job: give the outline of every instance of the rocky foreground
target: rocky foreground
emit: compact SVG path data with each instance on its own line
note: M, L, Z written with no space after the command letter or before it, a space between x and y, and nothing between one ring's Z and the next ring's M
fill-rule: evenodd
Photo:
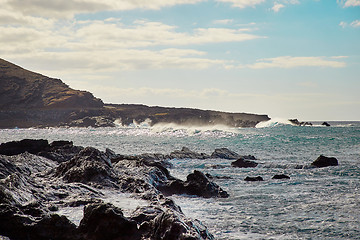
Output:
M90 93L86 91L81 91L72 89L60 80L29 71L7 61L0 59L0 128L5 128L52 127L66 126L73 127L115 127L114 121L120 122L124 125L128 125L134 122L140 123L146 121L151 125L159 123L173 123L185 126L222 125L233 127L254 127L258 122L270 120L267 115L262 115L243 113L231 113L215 111L185 108L151 107L143 105L127 104L104 104L102 100L95 97Z
M49 144L48 140L37 140L26 139L0 144L0 239L26 240L39 239L65 239L69 240L92 239L132 239L215 239L200 221L186 217L179 206L168 196L175 194L183 194L207 198L226 198L230 195L211 180L218 179L231 179L231 176L212 176L196 170L187 176L185 181L172 177L168 170L171 165L166 159L210 159L219 158L232 160L227 167L246 168L257 167L256 157L250 155L242 156L226 148L217 149L211 154L193 152L186 147L168 154L153 154L147 153L131 156L117 154L109 149L103 152L91 147L74 146L70 141L55 141ZM329 158L321 155L308 167L325 167L338 165L337 158ZM117 203L126 198L132 202L132 209L124 209ZM261 176L253 177L248 176L243 181L265 181ZM283 174L274 175L273 179L291 179ZM214 165L210 168L219 168L224 166Z
M72 142L64 141L56 141L49 144L47 140L30 140L26 140L4 143L0 145L0 238L21 239L132 239L214 239L207 229L200 221L187 218L180 209L168 196L174 194L188 194L206 198L213 197L228 197L227 192L222 189L201 172L195 171L187 177L186 181L174 178L166 168L169 164L165 161L152 160L152 155L129 156L119 155L108 149L104 152L91 147L74 146ZM146 203L125 214L122 209L112 204L109 196L114 199L123 198L125 194L136 201L141 201ZM84 209L77 224L64 215L64 211L74 211L80 207Z

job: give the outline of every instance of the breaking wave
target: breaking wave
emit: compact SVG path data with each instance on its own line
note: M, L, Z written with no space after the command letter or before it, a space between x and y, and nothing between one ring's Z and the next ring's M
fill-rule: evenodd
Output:
M262 128L273 127L287 125L295 125L288 120L289 119L277 118L273 118L269 120L261 122L256 125L256 128Z
M122 124L121 119L117 119L114 123L117 127L131 129L147 129L155 133L172 132L180 131L188 133L189 135L194 134L206 132L216 132L237 133L238 128L234 128L224 125L220 124L212 125L184 125L173 123L157 123L153 125L150 119L146 119L145 121L141 122L136 122L134 119L132 124L126 125Z

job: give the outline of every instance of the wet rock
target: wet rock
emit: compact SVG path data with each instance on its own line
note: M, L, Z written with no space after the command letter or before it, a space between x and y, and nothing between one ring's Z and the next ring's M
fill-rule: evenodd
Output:
M240 155L226 148L221 148L219 149L215 149L215 151L211 154L211 158L215 158L228 159L237 159L241 157Z
M321 155L310 165L320 168L323 167L334 166L338 166L338 160L336 158L332 157L328 157Z
M299 122L299 120L297 119L289 119L290 122L295 125L300 126L311 126L314 125L310 122Z
M134 240L142 238L139 230L138 230L136 222L125 217L120 209L116 207L111 204L102 204L90 204L85 207L84 212L84 216L80 223L79 230L81 232L84 234L84 239L94 240L99 239L109 239L130 240Z
M329 123L325 122L324 122L320 125L324 126L328 126L327 127L331 126Z
M217 197L226 198L230 195L218 186L218 185L213 182L209 181L209 180L201 171L194 170L194 172L188 175L186 181L184 182L178 179L172 181L167 185L160 188L164 193L168 195L177 194L183 194L194 195L206 198Z
M253 177L248 177L248 176L243 180L246 181L264 181L262 177L261 176Z
M254 161L247 160L242 157L235 161L231 163L231 166L241 168L254 168L259 164Z
M278 174L280 175L275 175L271 178L274 179L290 179L290 177L284 174Z
M91 147L87 147L81 151L81 152L68 162L61 163L55 170L54 176L61 177L68 182L76 182L87 183L96 182L102 185L114 185L110 182L116 182L116 175L112 168L109 164L110 159L107 159L106 155L102 153L98 150Z
M46 140L40 139L36 140L30 139L26 139L19 141L14 141L0 144L0 154L9 156L14 155L20 154L21 153L28 152L34 154L35 154L48 148L49 146L48 141Z
M202 239L211 240L215 238L207 231L207 228L198 221L192 221L184 216L181 212L172 210L166 207L154 206L139 207L132 215L131 219L136 221L140 227L139 230L143 233L143 238L148 239L166 239L170 240L175 239Z
M83 147L78 146L74 146L72 141L55 141L51 143L50 142L49 148L37 153L37 155L42 156L57 162L60 163L65 162L70 160L80 152L80 151L84 149Z
M185 158L192 159L206 159L210 156L204 153L199 153L192 151L188 148L187 147L183 147L181 151L177 151L171 152L169 156L172 159L176 159L174 158L181 159L187 159Z
M209 179L232 179L232 177L226 176L214 176L208 173L206 173L205 176Z
M171 176L164 161L147 160L139 158L130 159L119 159L111 163L110 159L120 157L110 150L102 152L94 148L83 148L75 150L72 142L64 141L57 141L50 144L40 153L58 153L66 158L67 153L72 156L71 160L60 163L47 158L29 153L23 153L11 156L0 155L0 235L6 236L12 239L28 240L63 239L73 240L88 239L213 239L207 228L197 221L186 218L174 201L161 194L161 186L178 185L177 192L192 194L197 191L205 197L216 196L224 197L225 193L220 187L210 181L199 171L189 175L187 181L184 182ZM111 202L115 192L133 192L141 199L146 199L149 203L149 208L137 210L133 218L126 218L119 209L110 204L105 204L102 199ZM57 215L66 208L78 207L86 205L84 216L79 227L64 216Z

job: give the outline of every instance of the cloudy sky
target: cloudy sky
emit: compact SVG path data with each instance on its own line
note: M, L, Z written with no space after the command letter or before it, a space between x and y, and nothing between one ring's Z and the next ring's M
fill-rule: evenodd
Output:
M271 117L296 118L303 120L360 120L360 0L100 0L0 0L0 57L30 70L61 79L73 88L87 90L106 102L117 103L140 103L148 105L201 108L235 112L266 113Z

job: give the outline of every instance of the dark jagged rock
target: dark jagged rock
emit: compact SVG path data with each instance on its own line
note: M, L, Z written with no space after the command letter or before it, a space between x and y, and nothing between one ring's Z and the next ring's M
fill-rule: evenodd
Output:
M36 140L32 139L26 139L19 141L14 141L0 144L0 154L11 156L12 155L16 155L21 153L28 152L34 154L35 154L48 148L50 146L49 145L47 140L40 139Z
M37 153L37 155L42 156L57 162L60 163L65 162L70 160L77 155L80 151L84 149L83 147L78 146L74 146L72 141L55 141L51 143L50 142L49 148Z
M290 177L284 174L278 174L280 175L275 175L271 178L274 179L290 179Z
M338 160L334 157L328 157L321 155L310 165L320 168L323 167L334 166L338 166Z
M171 176L166 167L166 162L139 158L113 160L120 157L108 148L105 153L93 148L83 148L79 151L68 151L74 156L69 160L59 164L59 159L52 160L38 155L45 153L58 151L65 156L67 152L63 149L74 149L73 143L66 141L57 141L47 145L46 149L36 154L24 153L12 156L0 155L0 236L7 236L11 239L28 240L62 239L69 240L92 239L194 239L198 240L214 238L200 222L185 217L180 208L175 202L161 194L162 186L179 183L180 189L191 194L196 190L206 197L223 197L226 193L219 186L210 182L201 172L195 172L188 176L188 180L184 182ZM140 198L148 201L149 206L139 208L131 213L131 217L125 216L120 209L103 201L109 201L114 196L108 196L109 192L113 195L118 191L135 193ZM65 208L75 208L85 206L83 219L78 227L66 217L58 214Z
M264 181L262 177L260 176L256 177L247 177L243 180L246 181Z
M215 149L215 151L211 154L211 158L215 158L228 159L236 159L241 157L240 155L226 148L221 148L219 149Z
M299 122L299 120L297 119L289 119L290 122L295 125L300 126L311 126L314 125L310 122Z
M239 159L231 163L231 166L241 168L253 168L257 166L259 164L253 161L247 160L243 158L239 158Z
M232 179L232 177L226 176L214 176L208 173L206 173L205 176L209 179Z
M166 239L170 240L175 239L204 239L213 240L214 238L202 224L198 221L191 221L185 218L181 212L177 211L173 212L170 208L166 207L165 208L157 206L148 206L144 207L141 207L135 210L131 217L132 220L135 220L140 227L139 229L143 234L144 239Z
M164 193L168 195L177 194L183 194L194 195L206 198L217 197L226 198L230 195L218 186L218 185L210 181L206 176L206 175L199 171L194 170L194 172L188 175L186 181L184 182L178 179L171 182L165 186L161 186L160 188Z
M329 127L330 126L331 126L329 123L325 122L324 121L321 125Z
M199 153L192 151L189 148L185 147L184 147L180 150L182 151L175 151L171 153L170 153L169 157L172 159L176 159L174 158L181 159L206 159L210 156L204 153Z
M131 240L136 240L141 238L141 234L137 227L137 223L135 221L125 218L121 210L122 209L117 208L111 204L90 204L85 207L84 212L84 216L81 222L79 227L79 231L82 232L85 239L93 240L100 239L108 239Z
M103 184L107 183L108 184L112 185L116 178L114 171L112 170L110 161L105 154L96 149L91 147L87 147L81 151L73 158L69 161L61 164L56 168L54 175L58 177L63 177L63 179L69 182L80 182L84 183L95 182Z

